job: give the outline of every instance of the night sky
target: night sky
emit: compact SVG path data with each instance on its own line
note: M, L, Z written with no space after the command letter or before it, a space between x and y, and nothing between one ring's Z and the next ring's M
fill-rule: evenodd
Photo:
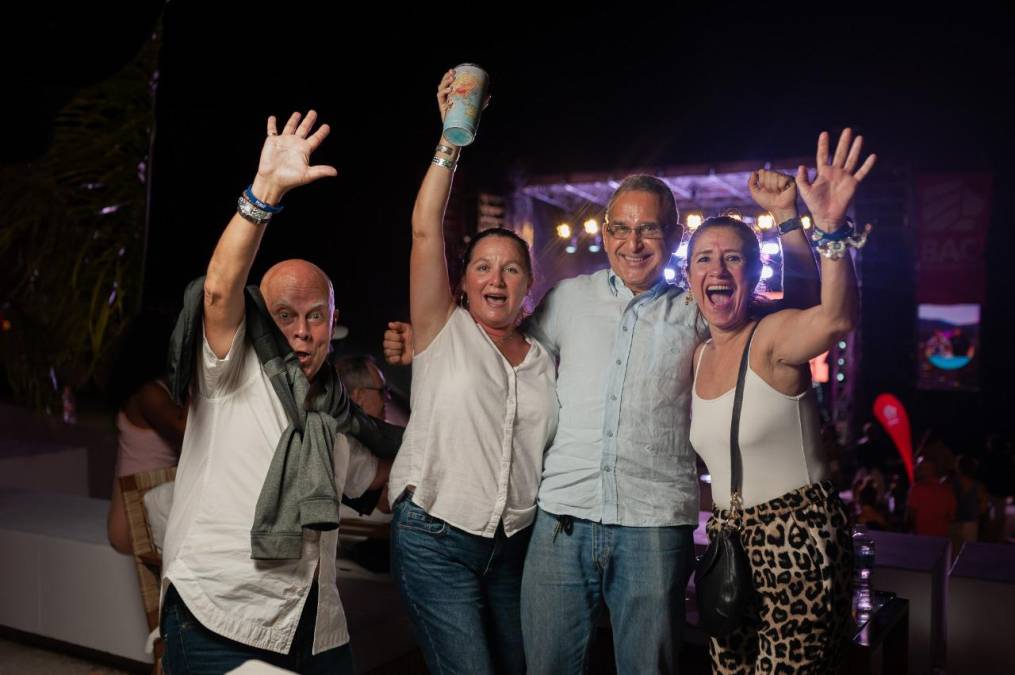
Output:
M308 257L333 275L342 319L367 348L375 346L387 318L406 318L410 206L440 130L433 92L443 71L459 62L478 62L491 73L493 98L475 145L465 150L457 179L462 186L502 191L509 175L621 170L625 167L769 159L812 154L817 132L854 126L887 164L910 164L915 171L986 170L996 172L994 215L987 265L991 288L984 320L989 395L1010 405L1012 309L1008 259L1012 218L1005 199L1012 185L1010 111L1005 100L1015 72L1009 21L997 16L932 16L924 10L901 18L745 15L736 3L702 3L670 12L578 9L550 16L548 6L483 6L483 17L458 18L467 5L444 3L444 16L420 4L414 17L385 4L350 10L275 5L271 12L246 3L210 14L211 3L173 1L163 15L145 303L173 305L187 280L202 273L218 235L234 210L236 197L253 177L267 115L315 108L334 131L314 159L337 166L340 177L290 193L285 212L268 230L253 274L284 257ZM78 87L102 78L130 59L154 26L160 4L130 3L131 9L111 16L65 16L26 21L17 53L6 59L15 89L4 110L19 132L5 139L0 161L24 160L45 150L51 116Z

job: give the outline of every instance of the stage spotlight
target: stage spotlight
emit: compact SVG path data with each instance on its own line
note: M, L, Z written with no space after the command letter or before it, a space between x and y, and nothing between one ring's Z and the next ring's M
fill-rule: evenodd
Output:
M671 282L675 279L676 275L676 270L668 267L664 269L664 277L666 281Z
M836 379L839 383L844 382L845 378L845 374L841 372L840 372L836 374Z
M687 242L682 242L677 249L674 253L677 257L682 258L686 257L687 253L687 249L688 245Z
M571 254L576 253L577 249L576 245L573 243L569 243L565 248L566 253Z
M686 222L687 226L690 231L693 231L699 227L703 221L703 216L699 213L691 213L687 215Z
M584 222L583 226L586 233L590 235L596 235L599 231L599 224L595 219L591 218Z
M560 223L556 228L556 232L558 237L562 239L569 239L572 233L571 226L566 223Z
M601 246L597 243L593 243L588 245L588 251L592 253L596 253L600 251L601 250Z
M761 279L763 280L771 278L774 274L774 270L768 265L764 265L762 269L761 275Z
M803 215L800 220L804 229L810 229L812 225L812 221L809 215Z
M757 225L759 229L764 230L770 229L776 225L774 217L769 213L762 213L757 218Z
M779 243L776 241L770 241L764 242L761 246L761 252L768 255L776 255L780 254L781 250Z

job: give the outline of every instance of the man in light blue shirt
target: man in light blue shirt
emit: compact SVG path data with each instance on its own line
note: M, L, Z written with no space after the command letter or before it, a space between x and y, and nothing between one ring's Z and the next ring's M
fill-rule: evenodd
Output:
M557 355L560 413L557 434L545 456L538 511L526 560L522 588L522 619L528 672L538 674L584 673L589 649L602 608L609 608L618 673L675 672L684 616L684 594L693 559L693 531L698 523L699 496L694 452L688 440L693 352L706 329L687 293L664 280L663 271L682 233L673 196L666 184L653 176L627 177L608 202L602 237L611 269L563 281L545 296L526 330ZM781 222L796 215L770 207L778 194L781 205L796 199L792 180L766 171L762 182L752 177L752 194ZM790 232L783 241L788 277L799 267L800 276L816 278L816 268L803 232Z

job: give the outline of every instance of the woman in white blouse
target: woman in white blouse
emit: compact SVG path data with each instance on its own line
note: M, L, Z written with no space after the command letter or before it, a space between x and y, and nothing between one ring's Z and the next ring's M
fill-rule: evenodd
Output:
M463 257L463 272L458 292L452 294L444 248L443 216L460 150L442 137L420 188L413 213L410 273L410 311L413 328L413 364L412 411L402 446L391 473L389 492L393 501L392 567L431 672L525 672L519 611L521 572L535 507L543 453L555 431L558 407L555 390L555 364L547 351L518 331L523 302L532 284L531 260L526 242L507 229L484 230L471 240ZM453 71L446 72L436 93L442 119L451 105Z

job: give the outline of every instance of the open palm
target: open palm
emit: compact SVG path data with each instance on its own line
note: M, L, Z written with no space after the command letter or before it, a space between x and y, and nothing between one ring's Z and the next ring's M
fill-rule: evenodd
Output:
M871 154L857 170L862 146L862 135L852 139L852 130L846 127L841 135L834 155L829 163L829 134L823 131L818 138L816 175L813 182L809 181L806 168L800 165L797 175L798 189L810 212L816 226L824 230L834 230L842 224L847 210L859 184L873 167L876 161L876 155Z
M318 116L312 109L300 123L300 113L292 114L281 133L276 130L276 118L272 116L268 118L267 129L268 134L261 152L258 168L258 178L268 181L279 191L283 193L291 189L314 181L323 177L337 175L336 168L325 165L311 165L310 156L320 145L330 132L328 125L321 125L314 134L309 134Z

